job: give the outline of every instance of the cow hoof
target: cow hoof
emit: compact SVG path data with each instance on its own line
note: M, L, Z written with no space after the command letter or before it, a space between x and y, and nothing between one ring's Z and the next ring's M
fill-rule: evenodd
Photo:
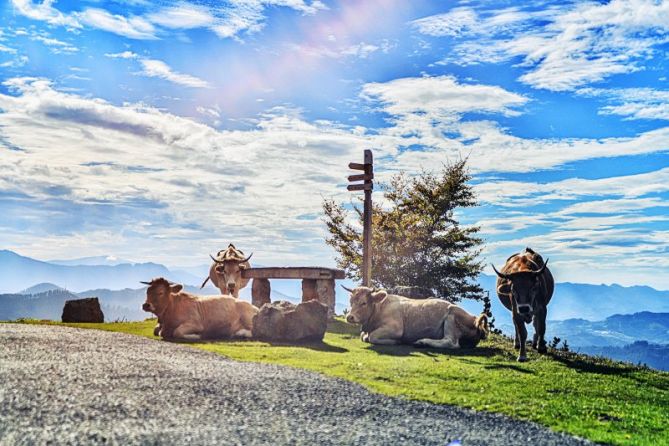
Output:
M525 362L527 361L527 357L525 356L520 356L517 358L517 362Z
M544 344L544 346L540 346L537 351L541 354L546 354L547 352L547 348Z

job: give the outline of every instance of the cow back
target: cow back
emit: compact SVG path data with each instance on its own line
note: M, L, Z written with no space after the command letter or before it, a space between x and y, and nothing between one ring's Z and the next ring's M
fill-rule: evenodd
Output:
M541 255L535 252L531 248L527 248L520 253L510 256L507 260L501 271L504 274L511 274L521 272L528 272L537 271L543 267L544 261ZM545 306L550 302L554 291L554 279L548 267L547 267L539 278L541 285L542 292L538 295L539 302ZM500 301L507 309L512 310L511 297L511 281L497 277L496 286L497 294Z

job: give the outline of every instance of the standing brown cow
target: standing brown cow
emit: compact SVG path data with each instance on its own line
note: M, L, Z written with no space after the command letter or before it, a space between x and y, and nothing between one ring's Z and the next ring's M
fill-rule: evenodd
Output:
M221 294L229 294L237 298L239 297L239 291L248 284L249 279L242 279L242 270L250 267L249 260L253 254L245 258L242 251L235 248L234 244L229 244L228 249L219 251L215 257L210 255L214 263L210 266L209 276L205 279L200 288L204 287L208 280L211 280L214 285L221 291Z
M525 324L533 322L535 332L533 338L532 347L537 349L539 353L546 353L545 331L546 325L547 306L551 299L554 291L554 279L547 265L548 259L544 262L541 256L528 247L523 252L515 254L508 258L500 273L493 264L492 266L498 276L497 283L497 294L503 305L512 312L515 329L515 348L519 349L518 361L523 362L527 360L526 347L527 332Z

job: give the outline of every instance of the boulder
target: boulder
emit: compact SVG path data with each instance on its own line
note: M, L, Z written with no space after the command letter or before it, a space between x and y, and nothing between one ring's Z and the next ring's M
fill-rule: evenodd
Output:
M62 316L62 322L77 322L100 323L104 323L104 316L97 297L90 297L92 298L87 298L72 300L67 300L64 305Z
M286 301L280 301L264 304L253 320L253 337L260 339L270 341L321 341L327 328L328 307L315 299L296 305Z
M428 288L416 286L396 286L387 290L389 294L392 294L414 299L425 299L435 297L434 293Z

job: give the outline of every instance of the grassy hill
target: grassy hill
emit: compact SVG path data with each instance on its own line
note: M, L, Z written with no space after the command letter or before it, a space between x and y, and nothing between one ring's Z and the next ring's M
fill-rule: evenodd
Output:
M666 444L669 433L666 415L669 410L669 373L571 353L555 352L543 357L530 352L530 362L517 364L510 339L495 335L475 349L450 352L401 346L373 346L360 342L357 327L335 320L329 327L323 343L293 346L253 341L237 341L197 343L192 346L214 352L236 360L274 363L306 369L360 383L370 390L393 396L444 404L451 404L493 412L503 413L517 418L531 420L549 427L600 442L630 445L653 445ZM155 320L140 322L97 324L66 324L82 328L94 328L127 333L153 338L152 332Z

